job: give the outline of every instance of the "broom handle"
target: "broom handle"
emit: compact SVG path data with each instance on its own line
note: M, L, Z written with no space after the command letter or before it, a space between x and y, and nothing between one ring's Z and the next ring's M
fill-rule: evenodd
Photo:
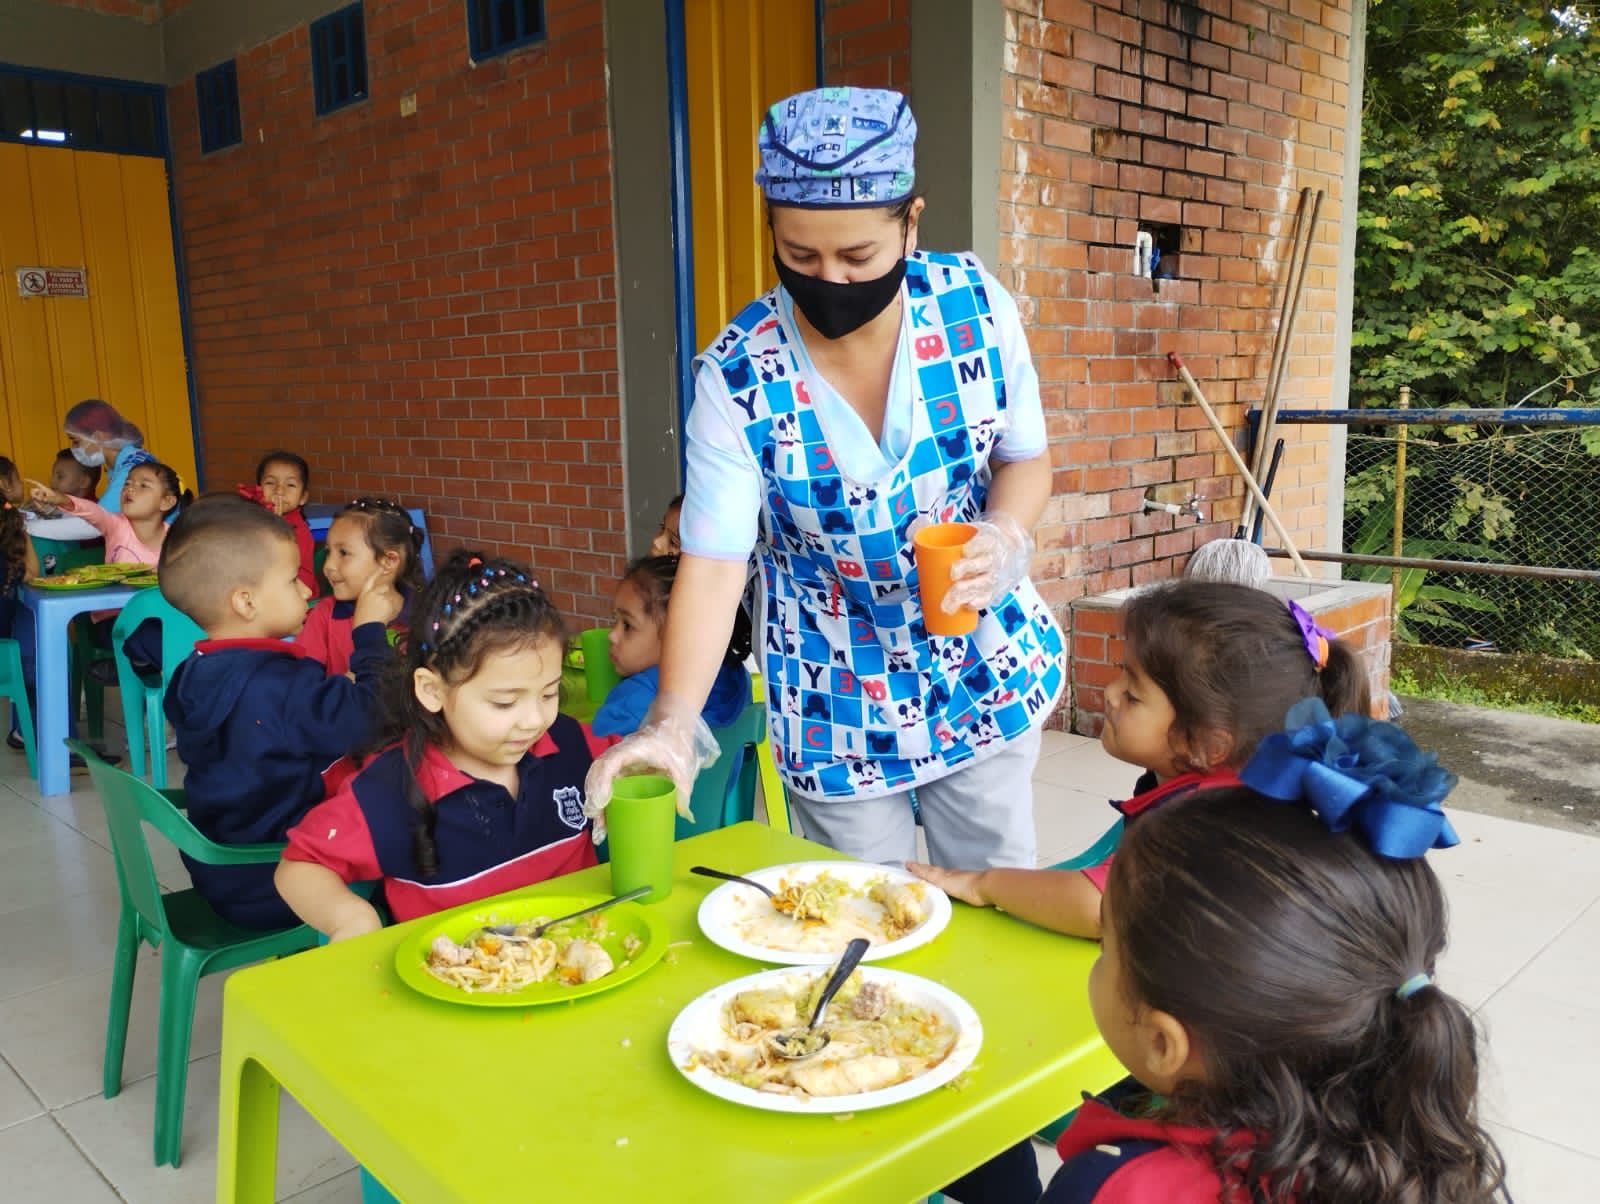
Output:
M1254 498L1260 511L1271 524L1299 573L1308 578L1312 575L1296 549L1292 539L1263 493L1199 386L1177 353L1173 352L1167 356L1201 408L1209 424Z

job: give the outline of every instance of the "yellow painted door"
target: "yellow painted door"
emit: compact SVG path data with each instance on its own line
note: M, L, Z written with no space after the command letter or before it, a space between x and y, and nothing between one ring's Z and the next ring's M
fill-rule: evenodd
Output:
M24 475L47 480L55 453L65 444L62 426L66 410L86 397L105 400L144 431L146 447L196 488L195 442L188 396L165 164L156 158L0 143L0 179L7 182L0 206L0 438ZM21 297L16 276L20 267L85 268L88 297Z
M757 130L770 104L816 84L815 0L686 0L684 4L696 333L696 347L705 347L740 307L772 286L775 274L759 191L754 183Z

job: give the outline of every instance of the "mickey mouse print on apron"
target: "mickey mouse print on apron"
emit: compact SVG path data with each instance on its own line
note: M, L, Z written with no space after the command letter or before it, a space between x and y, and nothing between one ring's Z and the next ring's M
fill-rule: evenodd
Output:
M985 755L1039 723L1064 689L1063 637L1047 607L1028 580L983 613L970 636L930 637L922 620L910 534L914 522L972 521L982 515L990 479L989 456L1007 428L1006 391L992 315L979 264L974 256L918 252L908 257L903 290L911 359L912 429L907 451L881 481L854 481L837 468L813 408L775 290L746 307L704 355L721 374L763 478L767 513L759 553L768 589L762 653L772 734L787 785L808 797L869 797L901 791Z

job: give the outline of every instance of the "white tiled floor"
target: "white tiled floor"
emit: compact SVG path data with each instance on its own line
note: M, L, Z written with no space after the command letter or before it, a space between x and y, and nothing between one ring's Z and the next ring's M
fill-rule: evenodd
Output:
M109 1102L100 1096L100 1064L116 901L104 821L85 777L71 796L41 801L18 756L0 752L0 1172L5 1200L67 1204L115 1200L177 1204L213 1199L217 1054L220 1044L220 978L204 979L196 1018L181 1169L155 1169L151 1155L157 969L153 953L143 956L135 992L122 1094ZM1446 985L1476 1009L1491 1041L1483 1108L1511 1166L1513 1192L1523 1204L1575 1204L1592 1200L1600 1177L1600 1131L1592 1122L1588 1089L1600 1073L1600 839L1486 816L1455 812L1463 845L1436 858L1451 902L1453 943L1440 970ZM1104 800L1127 792L1135 775L1084 737L1048 732L1035 789L1041 862L1055 861L1085 848L1113 818ZM360 1194L350 1158L289 1100L282 1121L278 1190L300 1204L354 1204ZM158 859L158 872L168 887L187 885L182 865L168 849ZM1041 1147L1041 1168L1047 1177L1055 1158Z

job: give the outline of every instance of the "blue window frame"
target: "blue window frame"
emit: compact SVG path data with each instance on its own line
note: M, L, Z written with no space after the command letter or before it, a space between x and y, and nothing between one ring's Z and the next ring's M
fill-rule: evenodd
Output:
M69 74L0 67L0 141L162 157L166 154L166 136L161 89Z
M311 23L309 27L313 73L313 85L316 113L320 116L365 99L367 95L367 72L362 5L358 2Z
M543 0L467 0L470 51L473 61L480 61L519 47L543 41L546 34Z
M201 152L206 154L241 142L241 133L236 63L231 59L215 67L196 74L195 80Z

